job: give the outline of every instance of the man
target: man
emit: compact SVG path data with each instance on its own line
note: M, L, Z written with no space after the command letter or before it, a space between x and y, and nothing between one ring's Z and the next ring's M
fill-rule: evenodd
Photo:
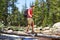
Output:
M34 22L32 18L33 16L33 12L34 6L31 6L28 10L27 20L28 24L27 27L26 32L28 32L30 27L32 27L32 32L34 32Z

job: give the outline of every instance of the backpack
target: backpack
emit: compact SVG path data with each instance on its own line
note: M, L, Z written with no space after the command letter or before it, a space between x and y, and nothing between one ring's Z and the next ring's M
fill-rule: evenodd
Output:
M27 17L28 13L28 9L27 8L24 12L24 17Z

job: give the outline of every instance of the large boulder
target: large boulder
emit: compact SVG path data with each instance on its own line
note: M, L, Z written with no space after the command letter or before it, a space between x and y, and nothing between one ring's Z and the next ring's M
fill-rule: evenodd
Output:
M56 23L52 26L53 28L53 34L57 34L60 35L60 22Z
M56 28L60 28L60 22L58 22L56 23L51 27Z

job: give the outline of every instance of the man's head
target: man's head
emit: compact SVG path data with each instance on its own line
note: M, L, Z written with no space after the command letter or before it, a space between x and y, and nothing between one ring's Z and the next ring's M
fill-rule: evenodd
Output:
M34 5L33 5L29 7L33 8L31 9L34 9Z

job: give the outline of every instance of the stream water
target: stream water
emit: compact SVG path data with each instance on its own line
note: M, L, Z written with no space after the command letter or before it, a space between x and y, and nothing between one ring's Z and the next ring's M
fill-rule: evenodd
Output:
M13 35L5 34L1 34L0 36L0 40L38 40L38 39L30 37L22 36Z

